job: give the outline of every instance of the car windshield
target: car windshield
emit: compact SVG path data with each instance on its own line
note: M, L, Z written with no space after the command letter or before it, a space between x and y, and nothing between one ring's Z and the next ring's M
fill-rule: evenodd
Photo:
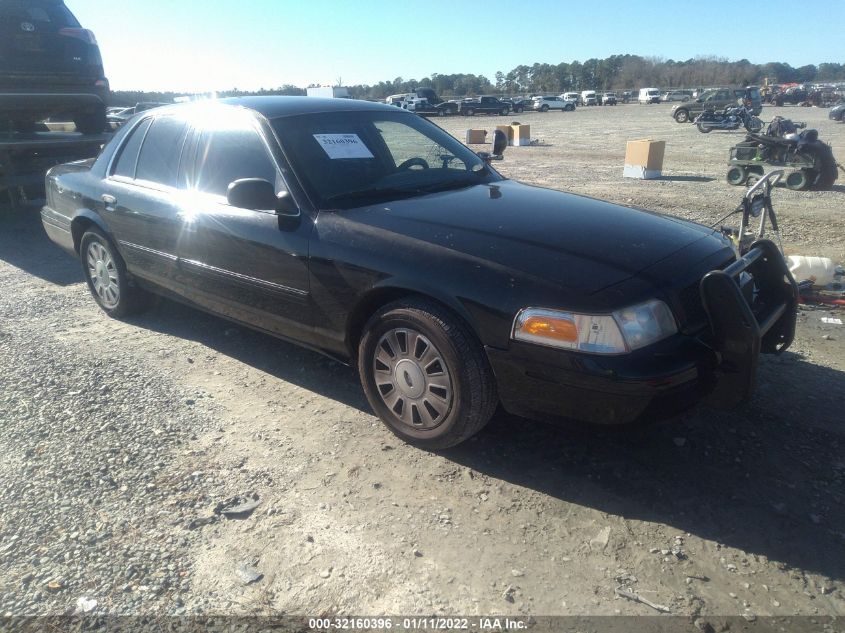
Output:
M320 208L351 208L389 199L413 197L497 181L502 179L477 155L436 125L414 115L399 111L317 112L316 113L277 118L271 122L289 161L309 195Z

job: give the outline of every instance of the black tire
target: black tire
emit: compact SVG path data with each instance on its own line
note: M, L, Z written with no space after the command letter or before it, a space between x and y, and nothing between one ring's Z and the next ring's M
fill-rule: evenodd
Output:
M689 112L685 109L679 109L675 111L674 117L677 123L685 123L689 121Z
M80 258L84 275L90 291L96 302L105 313L114 318L121 318L139 312L148 307L152 300L148 293L136 285L127 273L125 263L109 238L102 231L92 226L84 233L80 242ZM116 301L102 291L98 292L94 277L98 277L98 271L103 269L116 286L117 296ZM111 265L104 264L104 260L91 262L95 245L97 250L101 248L110 257ZM102 268L97 267L103 262Z
M442 108L437 111L438 116L443 117L447 116L447 112L446 109Z
M575 106L571 104L569 104L564 107L565 112L566 111L570 111L570 112L575 110Z
M473 116L475 112L474 109L470 108L467 108L465 111L465 115L468 116Z
M369 319L359 344L358 367L362 385L370 405L390 430L404 441L419 447L431 450L442 449L457 445L477 433L487 424L498 403L494 376L481 346L469 329L455 314L437 304L423 299L406 299L385 306ZM416 420L415 412L428 392L424 387L417 400L399 393L401 404L398 412L389 407L384 398L389 398L395 388L385 390L377 386L376 367L384 364L377 360L379 353L385 350L383 338L396 329L420 335L432 344L434 350L446 366L440 368L450 381L451 397L448 407L433 428L424 428L413 423L403 422L400 417L408 401L412 419ZM388 366L387 373L382 372L382 380L391 373ZM404 377L410 387L412 383L406 373ZM411 358L406 350L404 358ZM398 352L389 358L397 358ZM423 380L428 385L427 375ZM400 404L397 399L394 409Z
M815 190L827 190L831 188L838 177L836 162L829 145L819 140L807 144L804 151L813 157L816 169L812 170L805 170L811 172L812 176L807 186Z
M811 181L808 172L810 170L799 170L787 174L785 182L787 188L797 191L806 190L809 186Z
M711 130L712 129L704 125L704 123L700 122L696 124L699 131L700 132L705 134L710 132Z
M19 133L25 134L29 134L34 133L38 129L38 125L36 122L27 120L16 120L12 121L12 125L15 131Z
M736 165L729 168L727 172L726 179L729 184L737 186L744 184L746 182L748 175L744 167Z
M515 107L513 111L515 113L521 113L523 112L523 108L518 106L519 107Z
M76 115L73 120L76 127L77 131L83 134L99 134L105 132L108 126L106 116L106 111L104 107L98 109L92 113L81 113Z
M541 112L547 112L549 111L549 107L548 104L543 104L540 109Z

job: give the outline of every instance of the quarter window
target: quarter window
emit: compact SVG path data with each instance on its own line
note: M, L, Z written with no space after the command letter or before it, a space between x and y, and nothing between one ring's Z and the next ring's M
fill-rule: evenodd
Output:
M186 129L186 121L170 116L163 116L155 118L144 140L138 159L136 174L136 179L156 183L170 187L175 187L177 180L177 172Z
M261 178L277 185L277 170L258 132L250 126L248 121L244 121L240 127L207 131L203 132L197 153L197 170L198 176L197 189L204 192L225 197L230 183L241 178Z
M138 125L130 132L130 136L125 142L121 150L112 175L134 179L139 149L152 119L147 118Z

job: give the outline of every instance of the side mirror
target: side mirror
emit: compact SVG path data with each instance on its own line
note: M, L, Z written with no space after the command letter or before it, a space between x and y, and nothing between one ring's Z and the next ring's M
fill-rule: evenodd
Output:
M280 215L298 215L299 212L288 192L283 192L277 195L273 184L264 179L256 178L243 178L230 183L227 190L227 201L229 205L240 208L254 210L271 210Z

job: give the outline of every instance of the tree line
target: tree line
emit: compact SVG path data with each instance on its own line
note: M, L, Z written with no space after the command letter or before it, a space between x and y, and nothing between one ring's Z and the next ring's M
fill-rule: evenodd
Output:
M372 85L361 84L348 87L351 97L359 99L381 100L390 95L410 92L418 88L432 88L437 94L448 97L459 97L495 93L517 94L524 93L558 93L591 89L600 91L634 89L641 87L678 88L695 88L718 85L762 85L767 79L769 84L784 83L812 83L845 81L845 63L810 64L796 68L781 62L754 64L745 59L735 61L714 57L697 57L684 61L628 55L612 55L608 58L546 64L520 65L508 72L497 72L492 80L482 75L468 74L433 74L418 80L399 77ZM171 102L179 93L161 92L115 91L113 95L114 105L132 105L139 101L154 101ZM277 95L305 95L306 89L291 85L246 92L236 89L218 92L218 96Z

